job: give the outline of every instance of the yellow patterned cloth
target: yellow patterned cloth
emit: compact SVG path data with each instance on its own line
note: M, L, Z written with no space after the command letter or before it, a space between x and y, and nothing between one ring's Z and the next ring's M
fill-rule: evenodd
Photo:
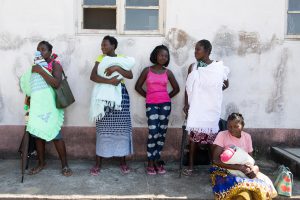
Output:
M231 174L225 169L221 168L217 166L212 166L210 169L212 185L214 194L216 200L231 200L236 198L240 196L245 191L251 195L251 199L266 200L272 199L271 195L272 189L268 184L261 180L254 178L256 179L243 178L235 176Z

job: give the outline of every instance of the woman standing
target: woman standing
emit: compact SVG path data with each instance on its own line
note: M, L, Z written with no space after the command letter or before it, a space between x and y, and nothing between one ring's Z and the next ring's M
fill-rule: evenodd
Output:
M108 96L111 91L117 89L118 86L121 87L120 98L120 108L117 108L114 103L107 101L101 112L105 114L97 113L96 120L96 165L90 169L90 174L95 176L99 175L102 161L102 158L116 157L120 157L120 169L123 174L129 173L130 170L126 163L125 156L129 155L133 153L132 140L132 128L130 112L130 102L128 93L123 80L118 78L119 75L129 79L133 79L132 70L126 70L120 66L104 66L100 64L106 61L110 59L108 58L124 57L115 53L118 43L115 37L105 36L101 44L102 54L97 59L91 74L90 79L98 85L107 84L111 86L109 91L105 95L101 94L96 94L97 90L93 90L93 96L101 95L104 96ZM105 75L99 75L101 70L104 70ZM92 108L94 106L91 106L91 112L100 108ZM98 101L92 97L92 102ZM118 75L113 75L117 73Z
M167 47L163 45L159 45L151 52L150 60L154 65L147 67L144 69L136 83L135 90L142 96L146 98L146 114L148 118L148 123L149 133L147 145L148 166L146 171L148 175L162 174L166 173L163 165L158 162L159 161L164 144L169 120L169 116L171 111L171 98L179 93L179 87L177 82L173 74L170 70L166 68L168 65L170 60L169 51ZM173 89L169 94L167 89L168 83L169 81ZM142 88L145 81L147 89L146 91Z
M190 65L188 72L188 77L186 83L186 88L184 112L187 114L187 130L190 135L189 166L189 168L184 170L183 174L188 176L192 175L193 167L193 161L196 144L211 145L216 137L219 130L218 123L220 118L222 101L223 96L222 91L228 87L228 77L229 71L228 67L224 66L222 62L217 62L210 59L210 55L212 48L211 43L207 40L200 40L195 47L195 58L198 61Z
M55 54L52 55L52 50L53 46L47 41L41 41L38 45L37 50L38 50L48 66L43 67L39 65L34 65L30 71L21 77L21 87L28 97L30 95L30 105L29 118L27 126L27 131L35 137L35 139L38 157L38 165L30 170L29 174L33 175L38 173L46 167L45 158L45 143L49 141L53 141L61 161L62 169L62 174L65 176L72 176L72 170L68 167L65 144L62 138L61 129L64 119L64 113L63 109L56 109L55 94L53 88L59 88L62 78L62 67Z

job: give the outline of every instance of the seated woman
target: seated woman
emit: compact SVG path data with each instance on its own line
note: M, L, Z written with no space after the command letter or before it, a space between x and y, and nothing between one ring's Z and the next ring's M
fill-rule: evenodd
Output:
M215 199L243 199L250 200L255 199L261 200L272 199L277 195L272 186L272 185L256 177L259 172L258 166L254 165L230 164L226 164L221 161L220 156L225 148L233 145L245 150L251 157L253 150L251 136L247 133L243 131L244 124L244 120L242 115L238 113L232 113L228 118L228 130L219 133L213 144L213 162L214 164L210 170L211 174L211 177ZM239 177L229 172L229 170L238 170L244 173L248 177Z

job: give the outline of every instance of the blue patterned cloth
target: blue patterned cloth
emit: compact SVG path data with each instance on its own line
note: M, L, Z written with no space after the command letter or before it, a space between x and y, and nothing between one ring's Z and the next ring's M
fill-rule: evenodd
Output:
M120 84L122 85L122 99L121 104L122 110L114 110L113 108L107 107L105 109L105 116L100 120L96 120L96 155L99 156L108 158L109 157L120 157L129 155L133 153L132 136L132 128L130 112L130 101L128 93L124 84Z
M271 195L272 191L271 187L268 184L261 180L256 178L255 179L245 178L238 177L231 174L226 169L218 167L219 166L212 166L210 169L211 178L213 189L214 194L216 200L229 200L237 196L240 192L244 191L248 191L254 194L256 200L257 199L262 200L266 200L271 199Z
M159 160L161 155L161 152L163 148L165 142L165 138L168 126L170 111L171 113L171 102L165 102L167 103L153 104L146 104L146 114L148 118L148 126L149 132L147 144L147 155L149 160Z

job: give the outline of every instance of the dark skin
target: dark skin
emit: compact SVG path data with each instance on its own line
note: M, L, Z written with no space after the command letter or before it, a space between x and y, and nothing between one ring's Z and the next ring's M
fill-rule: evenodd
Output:
M202 61L206 63L206 64L210 64L214 61L209 58L210 54L209 50L208 52L203 46L201 46L198 42L195 47L195 51L194 54L197 61ZM196 143L191 141L190 140L189 153L189 170L192 170L193 168L194 155L196 147ZM183 110L186 115L186 118L188 115L189 106L188 101L188 96L186 90L185 92L185 104ZM226 79L223 83L223 90L227 89L229 86L229 81L227 80ZM189 66L188 73L189 75L191 73L193 68L193 64L192 64ZM209 145L209 147L210 153L212 149L212 145Z
M97 83L102 83L109 84L117 86L121 81L121 79L118 79L118 76L115 76L111 78L106 78L98 75L97 72L99 64L99 62L95 62L95 64L92 71L90 76L90 80ZM118 66L111 66L105 70L106 75L109 76L114 72L118 72L120 74L125 78L130 79L134 78L133 77L132 71L127 71L122 68ZM115 53L115 46L111 44L110 44L109 40L103 40L101 44L101 49L103 53L104 54L108 56L114 57L118 56Z
M98 75L97 72L99 64L99 62L95 62L95 64L92 71L90 76L90 80L96 83L99 83L110 84L115 86L119 85L122 79L118 79L118 75L111 78L106 78ZM123 76L123 77L128 79L132 79L133 77L132 71L127 71L122 68L119 66L111 66L105 70L105 75L110 76L113 72L117 72ZM103 54L108 55L106 56L116 57L117 55L115 52L115 45L111 44L109 40L103 40L101 44L101 49ZM96 163L95 168L100 168L102 164L102 157L96 155ZM120 165L125 166L126 166L125 156L119 158L120 160Z
M52 76L51 76L44 70L38 65L33 66L32 68L32 72L35 73L39 73L50 86L54 88L58 88L60 85L62 78L62 67L59 63L55 62L53 64ZM61 139L57 140L53 140L53 142L58 153L61 163L63 170L66 166L67 170L63 171L63 175L65 176L69 176L73 175L71 170L68 166L66 154L66 149L64 141ZM32 169L31 168L30 174L35 174L41 171L45 166L46 165L45 160L45 140L39 139L41 138L36 138L35 141L36 141L36 145L38 157L38 166ZM37 48L41 53L43 57L46 61L47 63L51 62L51 57L52 51L49 50L47 46L43 44L39 44Z
M247 176L252 179L255 178L259 170L258 166L254 165L254 166L249 165L231 164L226 164L221 161L220 158L221 153L224 151L224 148L217 145L213 145L213 163L223 168L235 170L238 170L242 172ZM228 121L228 130L233 137L239 138L241 137L241 133L243 129L243 126L239 121L235 120L231 120L233 121ZM252 156L252 152L250 152L249 155Z
M158 74L162 74L166 72L167 69L167 71L168 79L173 89L172 90L169 94L170 98L172 98L179 93L180 89L178 84L172 72L164 67L167 62L169 58L168 52L165 50L160 50L157 55L157 64L154 65L150 67L150 69L153 73ZM149 70L149 69L147 66L142 72L136 83L135 88L135 89L141 96L146 97L146 92L143 88L143 84L145 83ZM153 167L157 164L152 160L148 160L148 167Z

